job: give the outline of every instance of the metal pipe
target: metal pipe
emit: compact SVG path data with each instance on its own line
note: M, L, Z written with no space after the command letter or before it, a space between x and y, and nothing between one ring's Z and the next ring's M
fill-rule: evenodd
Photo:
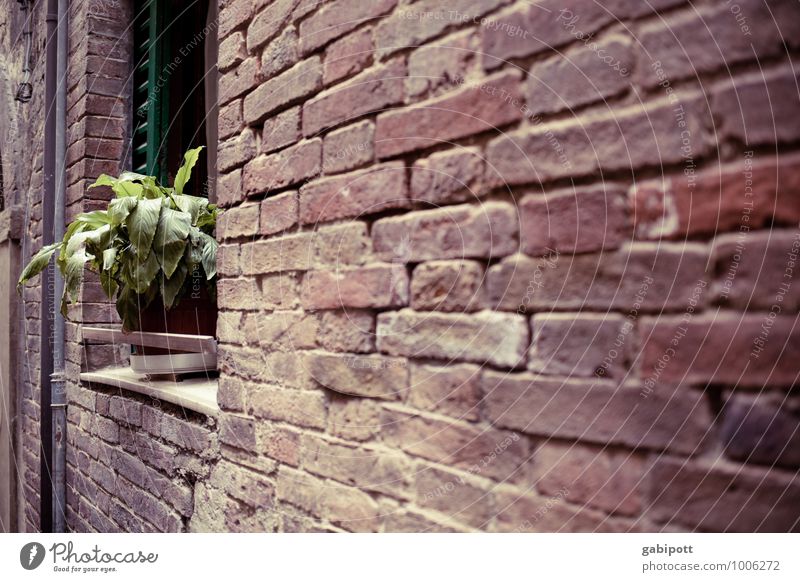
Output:
M52 309L54 302L54 265L52 261L42 274L41 283L40 390L40 530L44 532L53 532L52 434L53 430L51 400L52 394L51 375L53 371L53 341L52 332L55 313ZM47 0L46 12L45 103L46 111L44 133L42 219L42 246L53 244L54 238L55 173L55 146L56 128L55 99L58 82L57 73L57 45L55 36L57 25L57 0Z
M53 528L56 533L66 532L66 410L67 402L64 363L65 359L64 350L65 322L59 311L59 302L65 284L60 273L56 270L52 310L55 315L53 334L53 372L51 376L51 399L53 432ZM66 172L65 164L67 143L66 108L68 32L68 0L58 0L57 43L57 63L56 70L57 84L55 100L56 125L55 130L55 165L54 236L55 240L63 239L65 228Z

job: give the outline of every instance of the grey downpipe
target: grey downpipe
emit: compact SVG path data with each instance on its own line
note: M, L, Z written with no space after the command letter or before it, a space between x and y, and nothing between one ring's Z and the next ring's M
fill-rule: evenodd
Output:
M40 531L53 532L53 489L52 470L53 466L51 388L51 375L53 371L53 326L56 313L52 310L54 293L54 265L53 261L42 273L41 282L40 384ZM44 133L42 216L42 246L52 244L54 240L55 177L56 173L55 154L56 121L55 102L57 83L57 48L56 37L58 0L47 0L46 15L45 95L44 106L46 110Z
M55 316L53 332L53 372L51 378L51 385L53 472L53 530L57 533L66 532L66 408L67 404L65 368L65 322L59 311L64 282L60 273L54 269L53 312ZM67 142L66 108L68 32L68 0L57 0L58 4L56 77L57 81L55 107L55 167L54 236L55 240L62 240L65 229L66 171L65 165Z

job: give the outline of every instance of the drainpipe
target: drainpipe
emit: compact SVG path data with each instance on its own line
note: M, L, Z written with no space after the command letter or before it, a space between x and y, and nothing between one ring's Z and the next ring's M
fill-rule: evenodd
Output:
M53 463L53 492L52 507L54 532L61 533L66 532L66 413L67 399L66 395L65 358L65 322L59 311L64 282L60 272L54 270L55 280L52 309L55 316L53 335L53 372L51 376L52 437ZM65 228L66 173L65 163L67 142L66 129L66 110L68 26L68 0L57 0L57 52L56 75L57 82L55 106L55 165L54 238L59 240L63 239Z
M40 528L42 532L51 533L53 529L52 433L51 376L53 372L53 325L56 313L52 308L54 301L54 263L53 262L42 272L41 285L40 384L40 433L41 439L40 458ZM46 111L44 134L42 219L42 246L53 244L54 237L55 177L56 173L55 154L56 123L55 100L57 85L57 45L56 40L57 16L57 0L47 0L46 15L45 99L44 104Z

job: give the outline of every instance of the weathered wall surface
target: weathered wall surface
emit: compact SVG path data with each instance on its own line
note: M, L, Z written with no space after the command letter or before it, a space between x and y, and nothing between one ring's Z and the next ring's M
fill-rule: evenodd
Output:
M25 59L23 33L26 15L15 1L3 0L0 4L0 156L2 160L3 191L2 196L3 208L22 205L24 235L22 253L26 259L39 248L41 237L41 208L44 111L44 53L45 37L44 4L37 3L33 11L31 64L33 69L30 80L35 88L31 101L24 103L13 100L22 78ZM17 448L21 488L17 530L36 531L39 525L39 417L39 380L40 302L41 292L38 285L32 285L23 291L24 300L17 328L25 331L18 341L23 352L18 360L21 369L14 370L20 400L15 419L8 419L20 428L21 442Z
M794 280L800 237L800 170L797 75L790 64L799 50L796 2L590 1L528 3L509 0L381 1L229 0L220 3L218 197L226 212L219 226L220 417L214 420L139 397L74 383L81 366L120 361L120 350L106 346L78 347L79 327L69 325L68 524L77 531L640 531L796 531L800 504L800 404L793 389L798 373L800 283ZM84 188L99 172L115 173L126 163L129 129L130 6L111 1L72 3L68 172L70 212L94 208L104 198L89 199ZM37 290L26 291L26 493L33 501L37 487ZM113 308L89 285L75 317L84 322L113 322ZM34 246L41 175L29 171L29 243ZM28 528L38 525L37 504L29 503Z
M793 282L800 214L797 196L798 90L789 57L797 48L797 4L790 2L650 2L619 0L605 2L417 1L231 2L220 10L220 198L223 205L219 336L223 343L220 434L222 465L242 486L228 491L230 508L243 502L257 513L275 514L278 530L420 530L561 531L682 529L783 531L798 528L798 403L790 391L798 372L798 281Z

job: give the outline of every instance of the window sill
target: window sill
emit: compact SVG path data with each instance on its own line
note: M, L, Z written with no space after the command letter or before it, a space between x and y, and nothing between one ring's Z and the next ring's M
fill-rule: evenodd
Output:
M214 418L218 417L220 411L217 401L217 394L218 382L217 378L188 378L178 382L170 380L151 380L146 377L136 373L127 367L119 367L81 373L79 378L84 382L109 386L141 394L180 406L184 408L198 412Z

